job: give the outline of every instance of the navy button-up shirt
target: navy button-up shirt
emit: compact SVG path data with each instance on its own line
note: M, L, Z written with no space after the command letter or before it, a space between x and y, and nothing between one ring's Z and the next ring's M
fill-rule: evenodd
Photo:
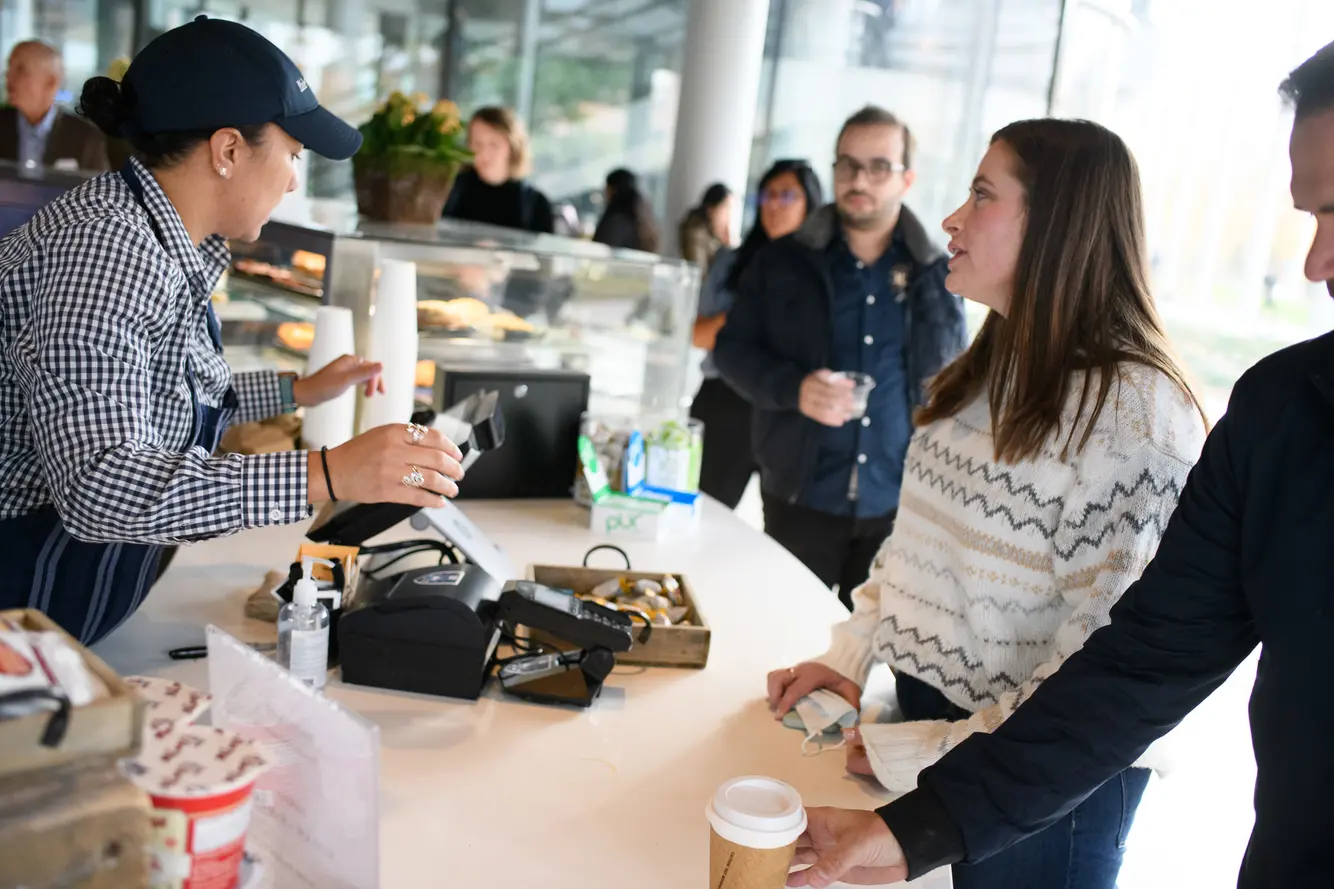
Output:
M870 395L866 415L839 428L820 427L815 471L803 489L800 505L830 514L863 518L883 516L898 508L904 462L912 430L906 366L907 329L904 298L912 261L897 229L888 249L874 264L863 263L852 253L841 230L825 252L832 284L830 370L857 371L871 375L877 383Z

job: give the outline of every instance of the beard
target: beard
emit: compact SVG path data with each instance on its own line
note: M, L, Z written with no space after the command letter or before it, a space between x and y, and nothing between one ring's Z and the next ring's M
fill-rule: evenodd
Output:
M895 207L894 203L876 204L874 198L864 192L851 192L844 196L844 200L856 197L862 197L871 202L871 208L860 212L853 211L844 206L842 201L836 202L836 210L841 223L846 229L855 230L874 230L881 227L893 214Z
M883 223L887 216L883 208L872 209L861 213L855 213L838 205L837 210L840 221L845 228L855 230L863 230L874 229Z

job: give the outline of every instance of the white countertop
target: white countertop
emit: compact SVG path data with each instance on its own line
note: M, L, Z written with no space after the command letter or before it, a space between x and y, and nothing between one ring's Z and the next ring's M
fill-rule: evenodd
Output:
M831 625L847 615L834 596L784 549L716 503L708 502L698 536L669 544L614 540L631 555L635 569L687 574L713 633L707 669L617 669L589 711L537 705L502 696L492 685L477 703L352 687L330 680L328 695L381 726L381 885L388 889L450 885L568 889L682 889L707 883L708 831L702 809L721 780L745 774L766 774L792 783L808 804L872 809L890 798L873 784L846 775L842 750L804 758L800 734L775 722L764 701L765 673L823 652ZM261 530L183 549L137 615L95 649L118 673L165 675L202 687L207 685L206 661L173 663L166 650L203 642L203 627L212 622L246 641L272 641L274 627L243 618L244 601L270 568L285 571L302 539L305 526ZM462 503L465 512L522 567L530 563L577 565L597 539L586 527L587 512L568 502ZM913 884L938 889L951 885L946 869ZM615 553L598 553L593 564L615 568ZM414 534L404 524L389 535Z

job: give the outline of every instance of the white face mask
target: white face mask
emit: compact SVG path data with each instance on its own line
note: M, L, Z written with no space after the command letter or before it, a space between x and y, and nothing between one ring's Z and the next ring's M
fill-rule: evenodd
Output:
M838 749L844 745L843 730L856 726L860 713L841 696L824 689L818 689L798 700L794 706L794 711L806 735L802 743L802 755L813 755L831 749ZM832 740L836 736L838 742L826 747L826 740ZM809 752L808 747L814 741L818 748Z

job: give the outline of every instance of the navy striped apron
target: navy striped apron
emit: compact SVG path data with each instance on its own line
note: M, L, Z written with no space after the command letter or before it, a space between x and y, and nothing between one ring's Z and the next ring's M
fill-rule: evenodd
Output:
M42 611L86 646L106 636L134 613L157 578L162 546L127 543L84 543L69 535L54 506L48 505L16 518L0 521L0 609L29 607ZM193 376L188 370L194 417L191 447L202 447L212 454L222 436L224 409L235 409L238 399L232 387L227 388L222 409L201 403ZM141 182L133 168L127 164L120 173L142 207L147 211ZM215 349L222 350L221 328L210 302L207 311L208 330Z

